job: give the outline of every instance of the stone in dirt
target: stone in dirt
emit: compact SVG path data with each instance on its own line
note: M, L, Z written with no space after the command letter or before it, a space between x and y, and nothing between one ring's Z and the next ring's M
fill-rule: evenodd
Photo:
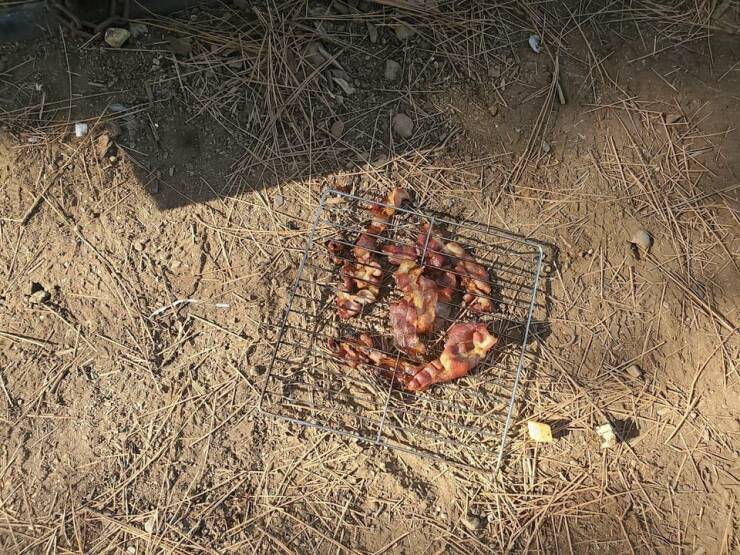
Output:
M414 36L416 32L411 26L406 23L401 23L395 25L394 30L396 36L399 40L403 42L409 39Z
M414 124L410 117L403 113L397 113L393 116L392 123L392 131L398 136L405 139L409 139L413 134Z
M95 143L96 147L96 151L99 158L105 157L108 153L112 145L111 139L108 133L104 133L97 138Z
M390 59L385 62L384 78L388 81L395 81L398 77L400 73L401 67L399 63L394 60Z
M471 531L475 531L481 529L483 524L481 519L474 515L466 515L461 518L461 522L465 528Z
M367 21L367 26L368 36L371 43L373 44L377 43L378 38L378 34L377 27L371 23Z
M107 44L113 48L118 48L122 47L124 43L128 40L131 34L128 30L121 28L111 27L105 30L104 40Z
M628 367L627 366L626 372L629 376L635 379L637 379L641 378L643 374L642 370L640 366L636 364L633 364Z
M168 46L170 51L174 54L178 56L187 56L191 53L192 49L192 42L191 38L187 37L181 38L171 38L168 42Z
M131 35L131 37L135 39L144 36L148 33L148 28L146 24L140 23L131 23L129 27L129 31Z
M43 304L49 301L51 297L50 293L44 289L42 285L34 281L31 285L29 299L32 304Z
M331 125L330 132L331 135L336 138L340 138L344 133L345 124L342 120L338 119Z

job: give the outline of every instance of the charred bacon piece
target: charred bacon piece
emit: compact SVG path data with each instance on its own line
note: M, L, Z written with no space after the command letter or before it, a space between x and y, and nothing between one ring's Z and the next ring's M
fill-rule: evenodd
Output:
M379 295L382 278L382 271L376 255L378 237L385 229L396 210L410 196L403 188L396 188L387 195L385 202L388 206L374 204L370 209L373 215L373 219L364 232L360 234L352 248L352 254L356 262L347 259L345 245L333 239L327 243L330 259L336 264L342 264L342 283L336 296L337 313L341 319L349 319L359 314L364 306L374 303Z
M403 352L415 358L420 358L426 354L426 347L419 337L416 326L417 322L417 312L415 307L405 300L390 305L389 311L395 346Z
M421 252L415 245L384 245L382 251L387 255L387 259L390 264L397 265L401 264L402 261L415 261Z
M454 270L459 274L462 285L466 291L463 296L463 300L474 313L489 313L493 311L493 303L490 297L492 290L488 271L471 256L458 242L447 242L444 247L445 251L455 258Z
M400 358L396 358L388 355L374 346L372 339L369 335L363 333L356 339L328 340L328 347L334 355L345 360L350 367L355 368L362 365L373 366L385 377L393 380L405 387L419 371L421 366Z
M372 304L378 298L382 276L382 271L380 265L376 260L371 259L364 262L353 263L348 260L344 261L342 269L343 282L338 291L336 297L337 313L341 319L348 319L360 313L364 305Z
M483 323L456 323L450 327L443 351L439 358L430 362L415 374L413 378L406 384L406 389L410 391L422 391L434 384L448 382L466 375L483 359L498 341L497 337L491 334Z
M463 300L473 313L489 313L493 311L493 301L489 298L492 291L489 274L485 267L478 263L459 243L453 241L445 242L426 222L422 227L417 239L417 246L422 250L426 244L425 262L433 268L442 269L450 267L459 274L461 284L466 291L463 296Z

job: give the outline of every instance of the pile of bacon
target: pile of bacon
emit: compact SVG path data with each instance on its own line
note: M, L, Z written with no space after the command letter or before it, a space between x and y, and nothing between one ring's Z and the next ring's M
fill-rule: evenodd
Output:
M345 320L358 316L366 306L377 300L383 275L381 256L398 269L393 272L394 283L403 297L390 305L389 312L395 347L401 352L398 357L391 356L375 347L369 335L328 341L330 350L354 368L361 365L372 366L385 376L409 391L422 391L436 383L448 382L464 376L484 358L497 342L497 338L491 334L484 323L454 323L447 329L444 347L439 357L429 361L429 349L423 339L446 328L458 291L462 291L462 303L471 313L480 314L493 312L489 274L459 243L445 240L425 223L421 228L415 245L378 245L398 207L410 197L404 189L398 188L390 192L385 201L386 206L372 204L372 221L351 247L336 240L326 244L333 262L341 266L342 282L336 294L337 315ZM423 252L425 260L416 263Z

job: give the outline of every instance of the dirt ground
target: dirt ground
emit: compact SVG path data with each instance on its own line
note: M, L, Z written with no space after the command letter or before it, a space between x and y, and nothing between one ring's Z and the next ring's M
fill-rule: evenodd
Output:
M739 8L727 3L549 3L517 6L485 2L299 2L294 0L152 17L119 49L59 25L31 44L0 44L0 551L4 553L646 553L739 553L740 433L739 296L740 80ZM493 226L542 243L548 250L535 323L501 471L431 460L259 415L257 406L282 315L321 192L334 187L380 199L396 185L414 192L414 206ZM526 434L530 419L552 424L554 442L537 445ZM617 445L603 450L595 428L608 421L616 427ZM401 112L414 121L410 137L393 131L393 115ZM649 254L629 244L640 228L655 240ZM539 54L527 42L533 33L542 37ZM79 121L89 124L83 137L74 136ZM388 59L397 62L396 75L386 75Z

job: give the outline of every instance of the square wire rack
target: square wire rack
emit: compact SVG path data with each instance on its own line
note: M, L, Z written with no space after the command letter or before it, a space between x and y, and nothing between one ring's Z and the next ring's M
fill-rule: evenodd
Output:
M365 366L351 368L328 348L329 340L371 334L377 348L396 358L400 355L393 345L388 306L399 297L392 280L393 266L384 266L381 292L376 303L364 306L360 314L346 321L338 318L334 299L341 281L341 267L333 263L325 245L332 240L351 247L372 219L371 205L388 206L383 202L328 189L322 195L280 326L258 406L263 414L395 449L496 473L501 464L520 377L528 359L526 355L544 256L541 244L482 224L458 222L408 207L398 208L378 244L414 245L424 223L447 240L456 240L490 273L494 312L480 316L459 305L450 315L448 325L458 321L485 322L491 332L500 337L497 346L467 376L445 384L439 384L421 393L410 393L394 385L379 372ZM416 263L422 265L429 238ZM443 341L437 341L437 353L441 350ZM378 259L386 258L378 249Z

